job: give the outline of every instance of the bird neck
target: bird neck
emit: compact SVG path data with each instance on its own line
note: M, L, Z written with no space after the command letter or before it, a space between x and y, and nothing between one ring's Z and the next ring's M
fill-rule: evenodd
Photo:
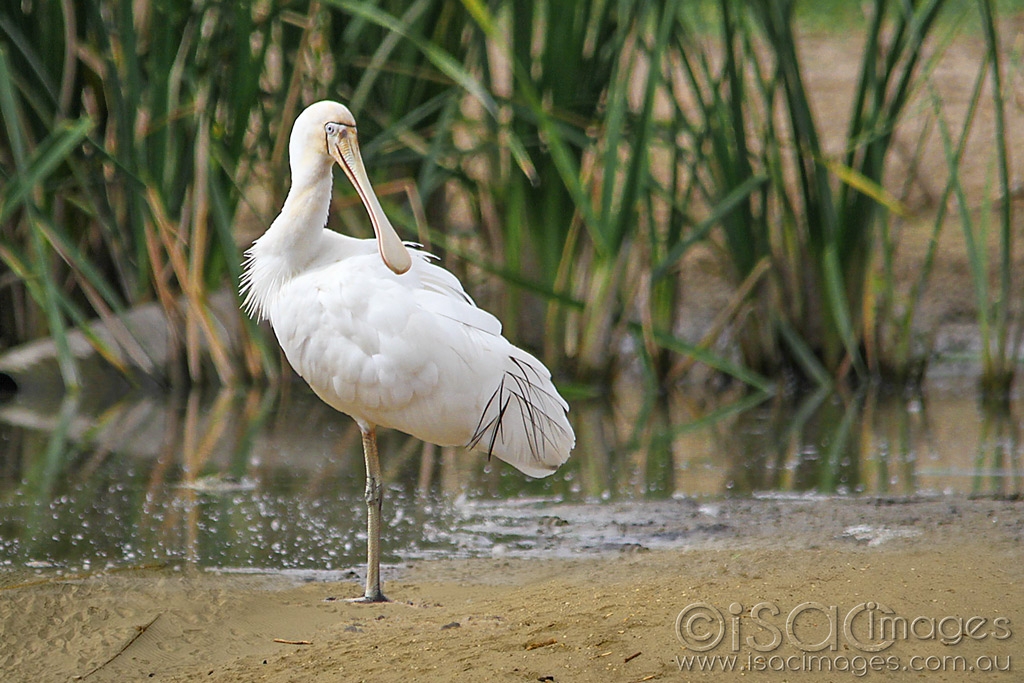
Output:
M312 177L294 176L292 185L280 213L266 233L281 242L280 247L286 250L315 251L319 237L327 223L332 190L332 177L329 166L325 173Z
M293 174L293 183L280 213L268 229L248 250L242 280L242 292L245 297L245 308L259 319L267 318L269 305L274 295L283 284L304 270L321 253L324 230L328 218L332 187L331 167L327 166L318 173Z

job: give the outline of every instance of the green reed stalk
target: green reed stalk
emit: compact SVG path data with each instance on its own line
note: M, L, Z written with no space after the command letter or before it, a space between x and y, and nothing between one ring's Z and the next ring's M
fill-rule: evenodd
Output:
M183 383L214 375L224 382L272 371L275 357L252 325L239 355L210 317L208 294L238 279L239 253L234 241L244 219L247 238L269 223L284 193L286 134L301 105L324 96L348 101L358 115L367 163L376 182L395 181L422 199L437 243L466 258L472 278L500 276L496 296L510 337L526 336L538 310L559 334L534 333L548 360L582 378L607 378L629 336L641 340L656 382L670 381L681 356L700 359L762 390L772 389L765 377L787 367L823 386L852 371L863 378L872 371L863 352L877 323L865 311L880 219L900 206L886 191L886 161L897 125L921 78L923 53L944 0L872 1L848 133L849 146L834 158L824 152L798 56L794 0L725 1L696 8L685 1L490 3L479 0L335 0L258 8L214 2L192 6L125 0L88 0L70 17L56 0L0 10L0 101L7 135L0 148L5 183L0 193L0 258L11 277L0 277L0 301L31 300L31 332L57 335L94 313L107 316L155 299L183 332L177 343ZM709 243L724 254L738 292L713 336L696 343L674 338L680 300L679 265L693 247ZM1016 349L1007 307L994 312L994 355L1009 359ZM746 367L738 367L708 350L730 325L735 328ZM1009 301L1010 214L1002 214L1001 301ZM478 233L445 228L453 196L460 200ZM980 0L988 51L997 55L996 30L990 4ZM387 208L401 225L402 202L385 196ZM1008 197L1005 148L998 183ZM67 353L66 379L74 384L73 360Z
M998 232L999 255L998 274L998 299L995 318L996 349L991 360L984 369L982 379L983 394L990 399L1008 402L1019 345L1019 337L1011 338L1013 326L1022 327L1024 315L1012 309L1012 274L1014 250L1014 233L1012 227L1013 206L1009 175L1009 143L1006 133L1004 91L999 42L995 24L992 0L978 0L986 49L986 59L990 72L995 124L994 145L998 177L996 189L999 203L998 216L999 221Z
M986 48L968 107L968 114L959 133L959 139L955 145L938 96L933 96L933 104L950 178L944 196L952 194L956 199L974 288L977 320L981 342L981 383L983 402L1006 405L1015 373L1016 357L1020 343L1021 313L1013 308L1012 269L1014 249L1008 167L1008 142L1005 131L1003 82L992 3L985 0L978 0ZM967 140L973 129L974 114L983 99L987 79L993 101L995 117L993 144L994 164L997 178L994 186L990 186L981 204L980 215L976 217L960 177L960 166ZM997 222L995 228L996 259L990 259L989 245L993 217Z
M719 27L711 48L704 47L699 37L683 32L677 44L686 84L679 101L692 103L681 117L688 144L695 152L694 175L704 202L713 207L762 176L768 181L743 195L743 200L721 218L722 244L737 283L743 282L762 259L770 259L770 278L753 294L754 305L740 334L747 364L768 371L788 365L817 382L845 375L852 369L864 380L869 372L861 354L870 322L864 318L865 295L876 242L876 226L882 213L900 208L884 189L886 159L894 131L914 87L924 46L943 1L931 0L897 8L882 0L873 3L847 137L851 143L840 159L829 158L824 152L799 61L792 0L762 0L748 4L727 2L719 4Z

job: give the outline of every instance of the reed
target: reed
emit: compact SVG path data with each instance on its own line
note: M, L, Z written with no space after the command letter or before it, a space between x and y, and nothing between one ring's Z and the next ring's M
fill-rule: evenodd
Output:
M182 333L171 339L173 364L155 372L168 382L201 381L209 374L228 384L236 380L239 366L207 304L209 294L239 273L232 221L245 179L236 175L239 156L260 145L252 128L268 136L261 67L283 20L280 13L257 17L242 5L213 4L195 11L184 5L111 1L83 3L43 2L7 7L0 18L3 41L0 87L5 133L2 156L8 180L2 197L3 263L16 277L0 294L20 312L4 335L4 345L48 333L56 338L66 387L78 387L75 358L64 340L67 329L97 315L108 320L131 306L155 298ZM95 339L94 343L109 360L116 357Z
M965 114L954 126L939 95L932 90L930 103L948 172L946 185L939 199L926 267L930 267L938 237L946 221L949 207L955 207L967 258L974 295L980 346L979 357L981 369L979 380L982 402L1005 412L1008 408L1018 358L1024 336L1024 319L1015 301L1016 291L1013 279L1013 264L1016 257L1014 235L1012 229L1014 210L1009 177L1010 144L1005 123L1006 95L1002 62L993 1L979 0L975 3L985 50L977 70ZM961 173L969 139L977 137L976 124L978 111L988 99L994 121L990 140L984 140L990 174L980 200L968 195ZM912 311L907 311L903 324L908 329ZM915 286L915 295L923 284L920 280Z
M701 194L706 202L717 205L738 193L740 200L722 220L722 244L738 286L745 282L763 262L768 264L768 275L753 289L749 312L740 330L740 343L747 365L772 375L787 367L821 385L852 373L865 380L869 373L863 354L866 331L864 298L876 243L876 230L881 214L901 208L885 189L886 155L913 86L925 42L942 6L941 0L899 6L879 0L872 4L847 135L849 147L837 158L824 150L800 64L794 30L794 2L754 2L746 15L729 2L720 4L717 50L700 50L697 36L685 35L679 51L685 67L684 101L696 102L684 128L694 149L704 151L697 164ZM721 57L716 61L708 58L708 51Z
M961 216L978 302L979 327L982 335L982 371L981 380L983 400L1008 405L1020 349L1024 336L1024 313L1014 304L1016 296L1012 280L1015 252L1013 224L1013 208L1009 169L1009 143L1005 123L1004 78L992 0L977 0L986 50L979 76L979 86L986 75L990 80L990 89L995 117L992 145L996 175L994 192L986 194L997 198L998 207L983 207L981 227L965 213ZM990 214L994 218L997 248L995 264L991 264L986 256L988 226L984 224ZM956 187L962 212L966 205L953 157L950 164L951 183ZM987 280L991 270L997 283L990 301ZM950 152L948 134L943 126L943 144L948 156Z
M378 186L397 190L384 198L389 215L446 255L484 305L498 309L510 337L538 348L560 375L599 385L637 358L654 386L673 383L698 361L766 393L789 373L824 387L847 377L864 381L890 371L885 357L910 358L911 316L896 312L892 279L872 277L896 248L888 217L903 211L887 174L894 133L929 73L927 50L948 0L870 1L863 25L865 40L844 149L830 154L824 147L801 65L796 0L693 2L484 2L480 0L334 0L250 6L216 1L192 6L125 0L43 1L0 9L0 162L5 181L0 194L0 345L49 334L57 340L66 385L80 382L65 332L95 316L108 319L142 302L157 300L178 329L168 383L235 382L275 372L279 357L251 325L242 340L228 339L208 308L209 295L237 283L240 246L268 224L286 189L286 142L289 125L304 104L326 96L348 102L360 122L364 156ZM698 245L721 256L736 290L701 340L680 338L681 268ZM1021 328L1010 308L1011 218L1006 207L998 216L1004 259L995 264L998 293L979 315L995 375L1011 370ZM992 2L977 0L998 109L1004 108L997 27ZM368 230L341 183L336 204L350 231ZM997 190L1008 196L1006 143L997 158ZM952 168L963 148L946 129L948 159ZM921 295L932 265L929 258L911 298ZM726 336L740 349L737 357L721 352ZM946 195L959 192L954 173Z

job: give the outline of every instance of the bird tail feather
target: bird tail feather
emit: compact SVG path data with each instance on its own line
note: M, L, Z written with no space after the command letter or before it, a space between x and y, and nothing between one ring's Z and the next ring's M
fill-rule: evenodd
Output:
M545 367L531 355L516 348L515 353L507 358L505 372L483 411L468 447L495 456L531 476L538 477L548 476L567 460L575 442L575 436L567 418L568 405L557 392Z

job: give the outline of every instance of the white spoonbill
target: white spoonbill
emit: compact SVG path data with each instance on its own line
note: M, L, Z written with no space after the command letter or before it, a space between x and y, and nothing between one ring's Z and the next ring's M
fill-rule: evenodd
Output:
M292 184L279 216L247 252L241 289L247 312L258 320L269 320L291 366L325 403L355 419L361 431L367 475L365 495L368 511L367 570L363 602L384 601L379 574L380 519L383 494L376 440L376 427L394 428L433 444L463 446L493 455L533 477L548 476L567 459L576 439L567 418L568 405L555 390L545 365L501 336L501 322L476 306L453 274L431 262L432 256L403 244L382 209L366 175L358 146L355 121L349 109L337 102L321 101L306 108L294 122L289 144ZM356 239L327 229L334 161L343 169L367 209L377 239Z

